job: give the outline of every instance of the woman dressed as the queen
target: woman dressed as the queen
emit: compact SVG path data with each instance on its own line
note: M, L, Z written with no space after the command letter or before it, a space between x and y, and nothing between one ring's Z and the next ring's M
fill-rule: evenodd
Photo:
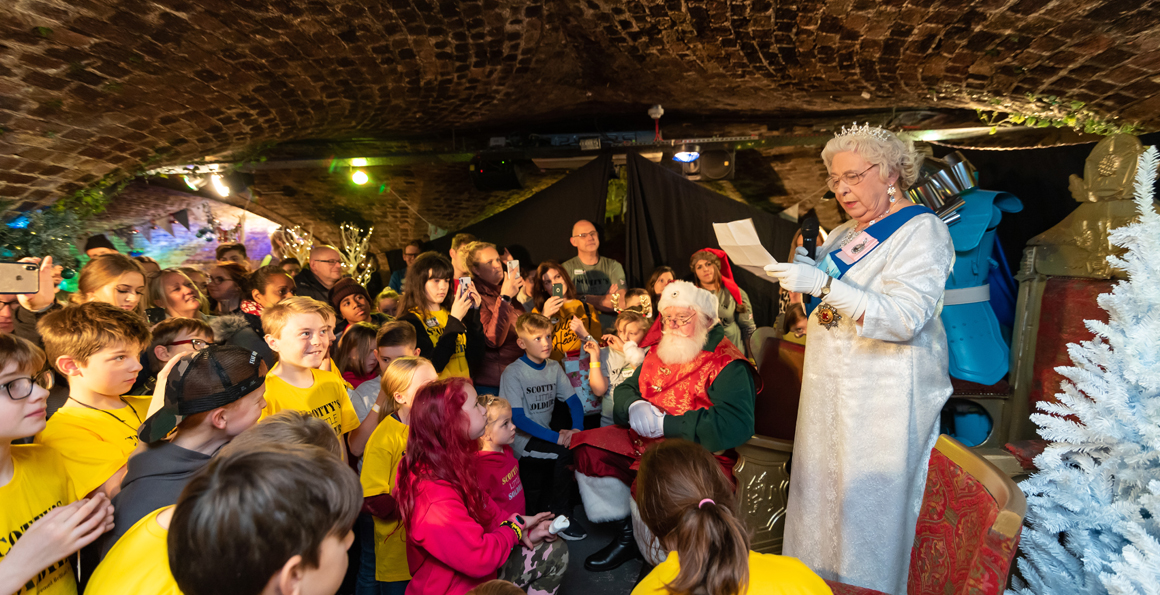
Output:
M835 229L812 261L800 247L793 262L765 267L787 291L806 293L822 299L808 322L809 347L806 351L783 553L800 559L822 577L889 593L905 593L910 552L924 489L928 457L937 437L939 412L951 393L946 335L939 315L944 288L953 263L953 247L946 225L930 210L907 201L904 190L916 180L921 161L912 144L883 129L855 126L830 140L821 154L829 173L829 186L851 220Z

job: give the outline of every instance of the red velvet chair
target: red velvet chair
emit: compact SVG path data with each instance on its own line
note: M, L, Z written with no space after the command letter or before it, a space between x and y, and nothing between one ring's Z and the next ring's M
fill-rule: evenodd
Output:
M996 595L1003 593L1019 540L1026 504L1024 496L1015 483L995 466L948 436L942 434L931 454L926 486L912 550L907 589L908 595ZM879 592L828 581L835 595L873 595Z

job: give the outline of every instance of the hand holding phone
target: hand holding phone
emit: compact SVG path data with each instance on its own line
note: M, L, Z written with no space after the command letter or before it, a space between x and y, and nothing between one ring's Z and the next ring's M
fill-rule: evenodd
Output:
M564 297L564 285L561 283L554 283L552 286L552 297Z
M40 284L39 266L35 263L23 262L0 262L0 294L35 294L39 292Z
M509 276L517 278L521 276L518 260L511 260L507 262L507 271Z

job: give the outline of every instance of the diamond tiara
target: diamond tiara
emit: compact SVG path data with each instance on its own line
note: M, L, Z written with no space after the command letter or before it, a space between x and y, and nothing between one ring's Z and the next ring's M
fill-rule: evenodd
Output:
M850 128L842 126L841 131L835 135L835 138L849 136L858 136L867 135L885 142L890 141L890 133L881 127L870 127L868 122L860 127L855 120Z

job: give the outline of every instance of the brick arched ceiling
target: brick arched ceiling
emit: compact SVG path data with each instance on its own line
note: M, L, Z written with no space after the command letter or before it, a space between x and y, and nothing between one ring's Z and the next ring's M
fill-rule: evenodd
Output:
M672 113L757 117L907 107L973 107L969 96L952 93L936 98L931 90L964 89L1004 96L1053 95L1083 101L1103 113L1152 124L1160 113L1160 9L1150 2L1050 0L457 0L364 0L7 0L0 9L0 195L25 207L50 202L115 170L133 171L142 164L176 164L281 140L446 134L452 129L498 127L590 113L641 113L649 103L662 103Z

